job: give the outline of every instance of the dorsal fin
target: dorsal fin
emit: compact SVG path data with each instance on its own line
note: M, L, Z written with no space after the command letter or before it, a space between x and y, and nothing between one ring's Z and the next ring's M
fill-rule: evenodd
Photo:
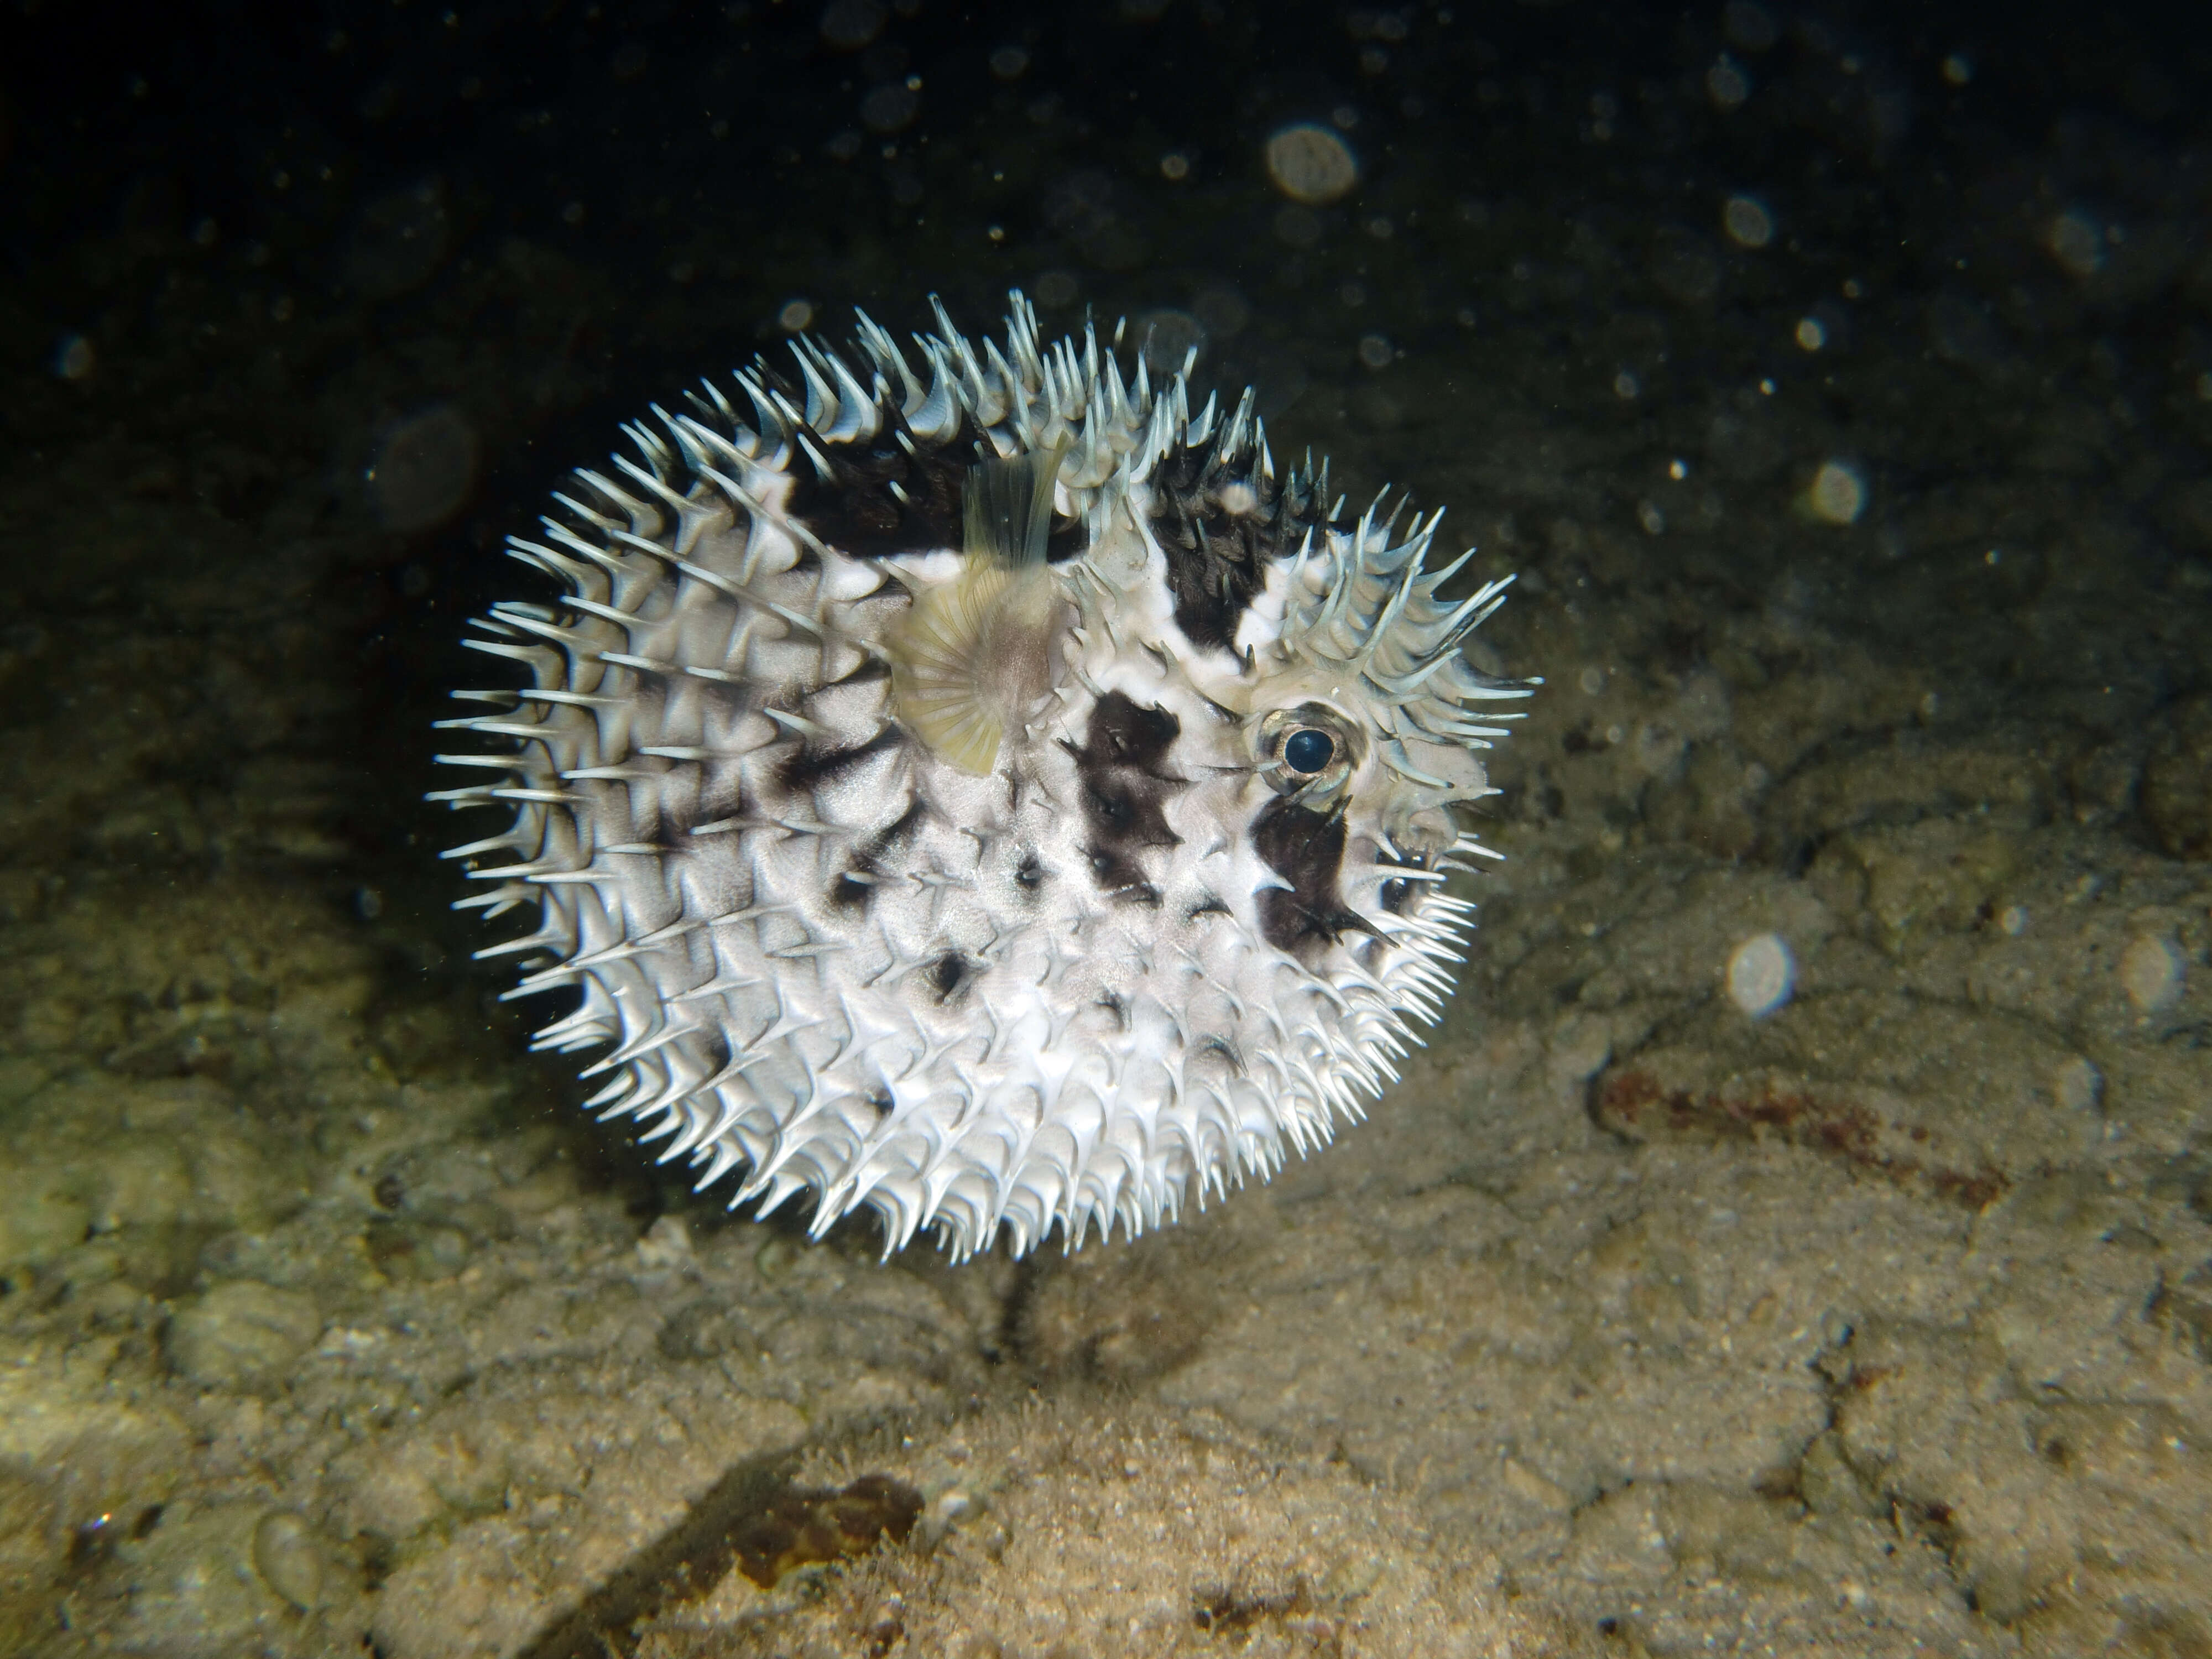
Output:
M987 561L1013 569L1045 562L1055 482L1063 451L1057 447L1031 452L1009 459L988 460L969 470L963 490L964 550L971 562Z

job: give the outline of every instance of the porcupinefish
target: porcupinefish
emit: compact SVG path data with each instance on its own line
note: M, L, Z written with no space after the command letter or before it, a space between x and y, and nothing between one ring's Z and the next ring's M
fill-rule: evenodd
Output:
M991 1246L1144 1230L1323 1144L1395 1074L1414 1022L1437 1019L1474 907L1443 884L1475 853L1454 811L1491 791L1477 752L1504 732L1489 706L1528 688L1476 671L1462 643L1502 601L1507 578L1446 603L1437 591L1465 562L1425 569L1440 518L1328 501L1326 463L1277 471L1249 389L1230 413L1190 409L1189 361L1161 386L1087 329L1049 344L1017 292L1002 345L963 338L939 304L913 356L864 313L848 348L799 337L784 371L759 360L733 375L744 414L714 383L623 430L632 451L586 470L513 554L563 587L552 602L495 604L467 644L521 665L527 687L453 693L491 710L441 724L501 741L495 752L440 757L483 778L432 799L512 811L510 826L449 852L483 887L461 904L534 917L534 928L478 954L522 958L517 995L563 988L580 995L535 1042L561 1052L612 1046L586 1073L609 1078L589 1103L710 1183L740 1171L732 1205L812 1194L814 1232L861 1207L878 1212L887 1255L927 1226L956 1259Z

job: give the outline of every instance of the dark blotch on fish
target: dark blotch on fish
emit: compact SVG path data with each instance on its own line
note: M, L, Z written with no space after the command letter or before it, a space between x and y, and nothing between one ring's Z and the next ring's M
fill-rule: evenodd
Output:
M896 408L880 411L883 426L864 447L858 440L836 444L807 433L829 475L809 457L794 457L790 471L794 487L786 509L823 543L855 557L876 557L963 545L963 489L979 436L965 415L952 436L938 444L917 438ZM1063 520L1054 525L1048 541L1048 561L1076 556L1089 549L1088 533L1080 522Z
M1091 836L1085 849L1098 888L1117 902L1157 906L1162 896L1145 874L1139 857L1144 850L1178 845L1181 839L1166 824L1164 809L1167 796L1187 782L1165 769L1167 757L1182 728L1176 716L1161 708L1142 708L1121 692L1109 692L1096 704L1082 747L1062 742L1075 760L1083 787L1083 811Z
M793 793L809 790L819 784L836 781L852 769L880 754L897 747L904 740L896 727L887 724L866 742L835 747L814 748L803 744L779 768L779 781L786 791Z
M1348 932L1372 933L1372 927L1344 903L1338 883L1347 836L1342 816L1318 814L1285 798L1268 805L1255 822L1253 832L1255 848L1269 868L1291 884L1288 890L1271 887L1256 896L1262 934L1269 944L1310 962Z
M1150 526L1164 555L1177 624L1195 646L1231 649L1238 624L1264 585L1269 564L1297 551L1307 530L1319 523L1325 479L1301 495L1242 465L1232 477L1218 457L1218 430L1203 445L1178 447L1163 458L1153 477L1154 501Z

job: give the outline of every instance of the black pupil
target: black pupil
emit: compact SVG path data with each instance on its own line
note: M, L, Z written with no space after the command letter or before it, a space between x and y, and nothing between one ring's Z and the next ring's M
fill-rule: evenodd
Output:
M1297 772L1308 775L1317 773L1328 764L1334 752L1334 741L1328 733L1307 727L1293 732L1285 744L1284 757L1290 767Z

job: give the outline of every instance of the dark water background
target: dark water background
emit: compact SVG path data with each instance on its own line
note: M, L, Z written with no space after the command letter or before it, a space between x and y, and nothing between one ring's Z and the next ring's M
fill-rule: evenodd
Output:
M417 731L424 688L458 672L440 625L513 586L493 552L560 477L648 401L773 344L797 316L835 331L859 304L896 330L928 325L927 294L976 329L1021 285L1054 326L1134 316L1170 361L1199 341L1200 381L1255 382L1283 447L1319 441L1357 488L1480 462L1478 419L1529 433L1575 424L1613 435L1766 377L1846 428L1898 491L1944 486L1987 458L1937 430L1911 381L1933 356L2002 403L2033 365L2179 421L2184 450L2205 430L2205 26L2181 9L1549 5L1346 7L1149 0L1052 8L740 3L729 5L13 6L0 122L0 319L13 375L5 413L16 466L110 434L164 451L122 487L261 536L337 538L352 629L344 744ZM1331 125L1360 161L1358 191L1310 211L1270 187L1262 142L1293 120ZM2205 520L2162 431L2106 463L2162 530ZM5 604L34 605L80 588L79 572L32 557ZM1771 239L1749 249L1726 232L1727 202L1756 202ZM349 805L357 834L402 835L382 791ZM401 442L395 507L364 479ZM1799 317L1826 331L1825 356L1792 348ZM1413 367L1388 385L1360 352ZM1856 356L1855 384L1819 373Z

